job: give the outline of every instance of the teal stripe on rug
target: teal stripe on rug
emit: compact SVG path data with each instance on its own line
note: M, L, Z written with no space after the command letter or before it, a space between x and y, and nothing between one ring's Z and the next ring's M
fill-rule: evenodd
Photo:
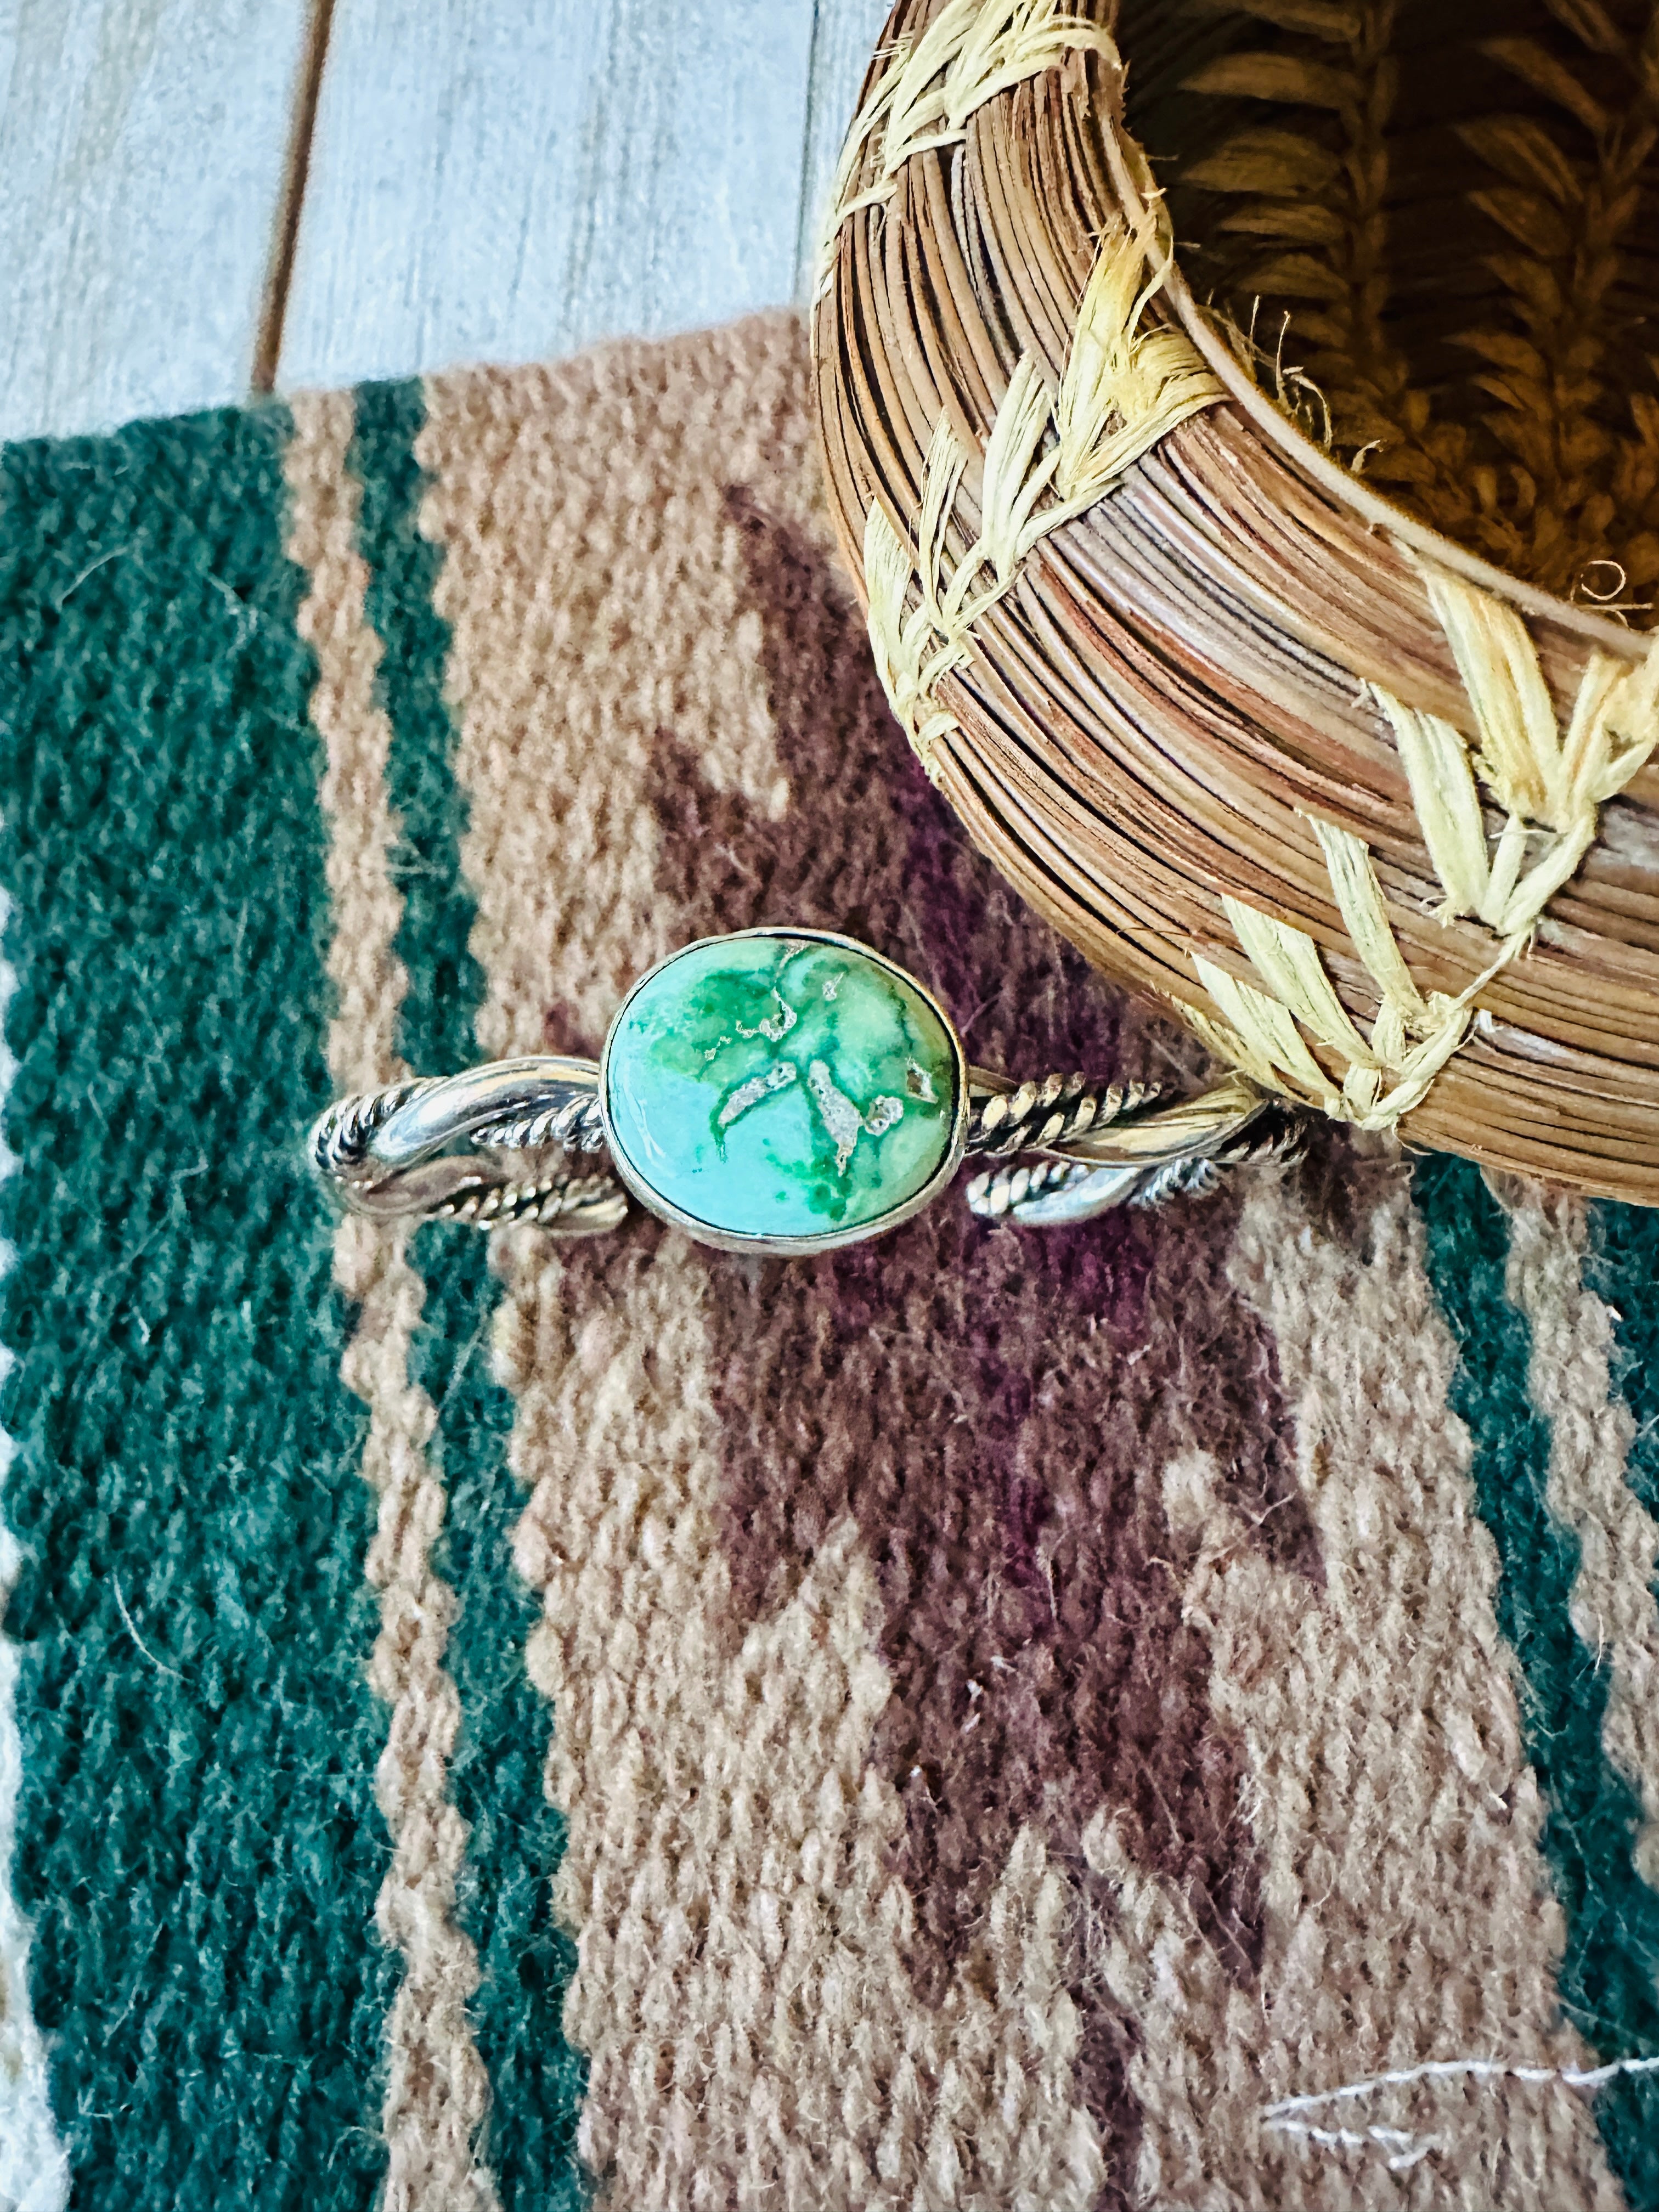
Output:
M1601 1739L1607 1682L1571 1626L1568 1604L1581 1558L1577 1537L1553 1520L1545 1504L1551 1431L1529 1400L1530 1330L1504 1294L1509 1220L1472 1164L1440 1157L1417 1164L1413 1190L1426 1231L1429 1275L1462 1353L1450 1398L1474 1438L1473 1475L1480 1511L1496 1540L1501 1564L1497 1603L1499 1626L1519 1660L1523 1684L1522 1717L1528 1753L1547 1803L1544 1847L1565 1916L1567 1941L1559 1982L1565 2010L1601 2062L1659 2053L1659 1898L1638 1876L1631 1854L1641 1814L1636 1794L1605 1757ZM1631 2212L1659 2212L1659 2077L1619 2077L1598 2093L1595 2107L1611 2164L1624 2186Z
M551 2212L581 2201L574 2142L586 2066L563 2039L560 2016L574 1951L551 1918L550 1877L564 1850L564 1825L543 1790L546 1707L528 1680L523 1650L538 1607L511 1566L511 1535L524 1504L506 1458L514 1402L491 1378L489 1340L500 1287L489 1269L484 1237L437 1224L418 1232L410 1255L428 1289L410 1370L440 1411L434 1447L447 1495L447 1519L432 1563L460 1601L447 1657L461 1702L461 1729L451 1765L452 1796L471 1832L458 1886L458 1918L477 1948L483 1980L472 2007L476 2039L493 2091L483 2157L494 2173L504 2212ZM448 1073L479 1057L473 1027L485 980L467 945L476 908L459 863L468 807L453 776L455 730L442 693L449 635L432 601L442 556L416 527L426 479L413 449L426 412L421 384L410 381L361 389L350 464L363 488L359 544L370 570L366 612L385 649L379 685L393 732L387 766L388 794L402 830L393 867L406 903L395 948L410 976L397 1045L417 1073Z
M1613 1309L1615 1346L1614 1382L1634 1418L1634 1434L1627 1460L1626 1480L1650 1514L1659 1519L1659 1210L1603 1203L1589 1208L1589 1251L1585 1276L1590 1286Z
M20 1066L5 1126L21 1164L3 1198L17 1261L3 1289L3 1337L16 1355L2 1416L18 1448L6 1510L28 1556L6 1626L21 1648L18 1893L35 1925L31 1982L81 2212L204 2212L370 2207L381 2179L382 2030L396 1972L373 1927L388 1849L371 1784L385 1721L364 1680L376 1612L362 1576L373 1504L358 1471L365 1418L338 1378L349 1317L331 1285L332 1219L302 1167L302 1133L327 1100L325 835L317 798L321 753L307 711L316 665L294 627L307 580L283 556L285 412L271 408L131 428L110 440L13 447L0 457L0 782L7 796L3 866L16 905L7 946L21 978L8 1029Z

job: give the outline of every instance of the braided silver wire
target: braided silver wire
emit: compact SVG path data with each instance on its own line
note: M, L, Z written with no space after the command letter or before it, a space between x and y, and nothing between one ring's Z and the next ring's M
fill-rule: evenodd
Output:
M970 1211L981 1218L1002 1220L1034 1199L1073 1189L1097 1171L1085 1163L1037 1159L983 1172L968 1181L963 1194Z
M1229 1170L1249 1164L1292 1164L1305 1150L1306 1121L1292 1109L1266 1101L1255 1116L1238 1133L1212 1147L1148 1164L1101 1164L1085 1159L1028 1158L978 1175L967 1184L964 1194L970 1212L990 1221L1011 1219L1027 1226L1050 1226L1087 1220L1114 1207L1155 1208L1178 1198L1207 1196L1218 1188Z
M595 1158L605 1142L590 1063L550 1059L491 1064L459 1078L408 1079L337 1102L319 1119L310 1146L316 1170L350 1209L384 1220L450 1220L491 1229L532 1222L574 1235L618 1225L628 1203L621 1185ZM557 1151L565 1157L556 1164L527 1159L514 1168L511 1158ZM492 1089L500 1095L492 1119L489 1098Z
M509 1116L472 1130L470 1140L476 1149L537 1150L556 1146L570 1152L591 1154L600 1151L605 1142L598 1094L596 1091L529 1115Z
M530 1223L577 1235L617 1226L627 1212L628 1196L604 1159L605 1126L592 1064L544 1057L492 1064L453 1079L412 1079L337 1103L319 1120L311 1141L314 1166L350 1208L380 1219L442 1219L489 1229ZM975 1215L1035 1227L1083 1221L1118 1205L1149 1207L1212 1190L1231 1167L1299 1151L1305 1124L1297 1113L1236 1079L1197 1098L1165 1102L1158 1087L1139 1082L1108 1084L1073 1071L1015 1085L999 1073L971 1069L964 1158L992 1164L969 1180L964 1195ZM564 1156L557 1164L524 1157L556 1152Z
M492 1183L463 1192L429 1208L423 1218L466 1224L484 1231L528 1224L549 1227L557 1224L568 1233L599 1233L620 1225L628 1210L627 1195L613 1176L603 1171L583 1175L567 1171L520 1182Z
M1064 1145L1156 1104L1161 1094L1158 1087L1140 1083L1104 1085L1078 1073L1055 1073L1039 1082L1029 1081L1017 1087L975 1096L965 1147L966 1155L1000 1158ZM972 1073L982 1086L994 1079L977 1069Z
M374 1092L345 1097L331 1105L315 1125L312 1139L312 1159L318 1172L328 1181L344 1183L376 1178L369 1154L374 1137L398 1112L418 1097L433 1093L442 1079L410 1079Z

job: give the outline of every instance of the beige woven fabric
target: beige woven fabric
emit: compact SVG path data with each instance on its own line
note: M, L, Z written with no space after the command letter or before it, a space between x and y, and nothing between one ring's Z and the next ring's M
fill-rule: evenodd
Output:
M1659 1789L1650 1716L1659 1638L1659 1216L1559 1203L1374 1136L1320 1129L1304 1163L1052 1235L981 1221L953 1192L889 1237L809 1261L757 1262L695 1246L638 1211L603 1238L340 1226L301 1151L334 1092L538 1048L592 1054L630 981L688 938L774 921L847 931L904 963L947 1005L976 1062L1185 1085L1200 1049L1094 975L975 854L908 752L823 528L802 328L785 314L538 370L471 372L0 454L0 730L14 915L6 1333L11 1732L0 1728L0 1835L14 1839L0 1948L21 2086L0 2078L0 2169L100 2212L383 2203L401 2212L1126 2212L1134 2208L1655 2212L1659 2206Z
M435 1408L408 1375L409 1349L424 1290L406 1255L407 1235L354 1218L342 1222L336 1242L336 1279L361 1310L342 1377L369 1409L362 1471L379 1498L378 1527L364 1571L380 1596L381 1627L369 1668L374 1687L392 1710L387 1744L376 1771L376 1796L395 1843L376 1911L381 1936L402 1954L406 1971L387 2027L388 2071L383 2118L388 2148L387 2212L495 2212L495 2190L471 2150L489 2092L465 2012L479 1977L473 1947L453 1922L455 1876L465 1848L465 1827L446 1798L446 1772L459 1721L459 1698L443 1660L454 1596L429 1565L446 1500L423 1450L435 1427ZM392 727L374 687L381 648L363 612L367 568L353 542L361 490L346 465L354 420L349 394L301 397L285 466L292 499L290 552L312 582L298 626L318 654L319 681L310 709L328 750L320 799L330 829L329 875L336 918L330 971L340 997L330 1034L330 1073L343 1092L371 1089L406 1073L393 1043L405 975L392 950L403 906L386 866L394 832L385 782Z
M604 2203L623 2207L1250 2205L1619 2205L1591 2104L1558 2077L1598 2057L1559 2008L1565 1932L1494 1595L1499 1578L1405 1168L1392 1152L1336 1150L1318 1172L1152 1221L1093 1230L1097 1250L1048 1264L1019 1233L934 1227L912 1253L754 1273L645 1224L605 1246L564 1251L530 1231L499 1241L495 1362L518 1406L508 1456L526 1501L514 1558L543 1607L526 1659L553 1721L545 1786L568 1824L555 1896L577 1949L563 2027L589 2063L578 2143ZM485 1051L593 1050L628 980L687 937L771 918L849 927L979 994L992 1057L1057 1028L1146 1065L1162 1041L1125 1018L960 845L888 724L817 507L797 325L781 317L665 346L612 348L567 368L434 380L417 447L444 623ZM1551 1510L1626 1540L1643 1510L1622 1480L1601 1309L1534 1201L1515 1231L1516 1303L1534 1319L1537 1392L1559 1437ZM1609 1750L1637 1776L1648 1631L1633 1579L1591 1547L1584 1592L1620 1582ZM1526 2065L1540 2075L1386 2086L1341 2107L1272 2108L1380 2074L1460 2057ZM460 2087L409 2117L410 2170L437 2173L477 2119ZM470 2080L462 2016L450 2009L444 2062ZM464 1993L465 1945L445 1954L446 1989Z

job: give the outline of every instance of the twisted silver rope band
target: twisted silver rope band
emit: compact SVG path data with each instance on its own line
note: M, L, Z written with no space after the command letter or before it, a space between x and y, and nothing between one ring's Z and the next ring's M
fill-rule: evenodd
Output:
M1218 1188L1227 1170L1245 1164L1292 1164L1305 1150L1306 1124L1303 1116L1270 1106L1214 1152L1187 1152L1151 1165L1097 1165L1083 1160L1040 1156L975 1176L964 1187L965 1201L975 1216L992 1220L1012 1218L1027 1226L1059 1225L1086 1219L1114 1207L1153 1208L1177 1197L1207 1196Z
M411 1101L436 1089L442 1079L407 1079L373 1093L347 1097L330 1107L314 1127L311 1146L313 1165L325 1178L342 1185L377 1179L371 1158L373 1142L379 1131Z
M445 1219L489 1229L533 1223L566 1235L597 1233L619 1226L628 1210L628 1195L603 1158L605 1137L593 1062L547 1055L489 1064L453 1078L410 1079L331 1106L313 1131L312 1158L318 1172L349 1208L380 1219ZM1195 1097L1167 1103L1158 1087L1135 1083L1107 1085L1072 1072L1018 1085L989 1070L970 1068L964 1159L1003 1163L969 1179L964 1196L976 1216L1035 1226L1080 1222L1122 1204L1146 1206L1213 1189L1224 1170L1248 1161L1289 1157L1301 1147L1302 1118L1237 1076Z
M1026 1082L1017 1088L973 1095L975 1079L982 1086L993 1079L985 1070L970 1070L971 1119L964 1150L968 1158L981 1154L1000 1159L1024 1151L1040 1152L1072 1142L1091 1132L1155 1105L1161 1094L1157 1087L1140 1084L1100 1085L1081 1073L1051 1074L1040 1083Z
M313 1130L310 1152L316 1170L349 1209L381 1219L441 1219L489 1229L532 1223L568 1235L599 1233L620 1226L628 1211L627 1194L603 1164L568 1165L569 1154L591 1158L605 1146L594 1065L583 1060L546 1055L488 1065L457 1077L413 1079L338 1102L325 1112ZM562 1152L568 1159L526 1175L514 1155ZM471 1154L447 1150L460 1142L471 1143Z

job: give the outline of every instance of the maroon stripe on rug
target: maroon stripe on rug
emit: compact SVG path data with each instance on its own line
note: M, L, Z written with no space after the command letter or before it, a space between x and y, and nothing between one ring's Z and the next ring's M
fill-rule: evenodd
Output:
M1237 1816L1242 1755L1210 1711L1208 1644L1181 1620L1188 1560L1164 1517L1161 1470L1177 1451L1203 1449L1224 1469L1228 1499L1274 1561L1316 1575L1318 1553L1291 1474L1288 1429L1268 1335L1226 1278L1236 1211L1226 1199L1044 1236L978 1224L952 1199L889 1238L805 1265L718 1261L708 1310L715 1402L725 1425L725 1539L734 1580L735 1628L791 1601L828 1531L850 1513L864 1534L884 1604L880 1651L895 1687L876 1735L875 1765L900 1790L907 1820L898 1869L916 1901L910 1970L928 2002L942 1997L1023 1826L1034 1820L1083 1882L1082 1830L1106 1806L1148 1868L1176 1884L1231 1972L1249 1984L1261 1940L1256 1861ZM708 930L784 921L845 930L897 957L942 994L977 1057L1025 1074L1059 1066L1152 1075L1174 1040L1112 993L1000 883L928 787L887 712L855 609L813 543L737 489L728 495L762 624L777 746L794 799L781 820L763 820L740 795L711 791L665 732L655 797L665 891ZM1136 2116L1124 2079L1126 2025L1083 1985L1085 2095L1110 2142L1120 2189L1127 2187Z

